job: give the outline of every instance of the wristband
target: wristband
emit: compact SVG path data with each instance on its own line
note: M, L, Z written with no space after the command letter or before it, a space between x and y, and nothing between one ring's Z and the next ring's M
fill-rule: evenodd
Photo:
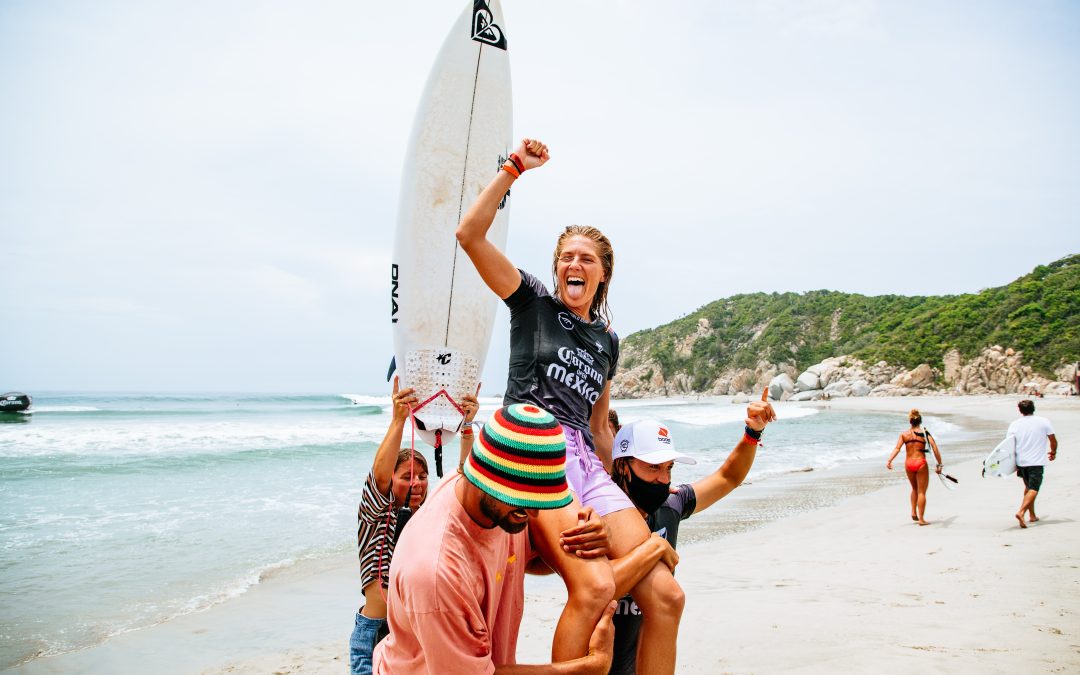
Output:
M748 425L745 425L745 434L755 441L760 441L763 431L755 430Z
M520 172L515 164L512 160L508 160L502 165L501 170L505 171L511 175L515 178L520 178Z
M472 426L466 426L460 432L462 436L469 436L473 435L473 431L471 427Z
M526 170L524 163L520 157L515 153L510 153L509 160L513 162L519 173L524 173Z
M756 439L752 437L747 434L744 434L743 441L752 445L760 445L760 439Z

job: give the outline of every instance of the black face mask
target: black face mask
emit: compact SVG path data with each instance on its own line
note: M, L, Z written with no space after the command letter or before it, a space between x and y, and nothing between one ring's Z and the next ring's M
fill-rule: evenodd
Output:
M665 502L670 495L670 483L653 483L641 479L628 467L630 474L630 482L628 488L628 495L636 506L651 515Z

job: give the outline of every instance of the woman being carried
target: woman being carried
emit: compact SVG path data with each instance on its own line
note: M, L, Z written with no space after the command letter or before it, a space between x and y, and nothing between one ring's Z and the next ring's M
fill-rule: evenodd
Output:
M617 336L610 330L607 294L614 268L614 254L610 242L596 227L568 226L558 239L553 260L554 292L550 292L538 278L519 270L486 236L501 202L515 180L525 171L541 167L549 158L548 148L538 140L525 139L463 217L456 236L488 287L504 300L511 312L511 356L504 404L531 403L550 411L563 426L567 441L567 478L578 500L602 516L610 532L611 558L621 558L649 539L650 531L632 503L608 476L613 438L608 423L610 382L616 371L619 345ZM611 566L603 559L584 559L568 553L559 535L576 523L577 504L542 513L530 525L534 540L545 560L562 576L570 595L554 635L552 661L566 661L586 653L591 631L616 590ZM632 594L643 612L643 639L652 646L640 654L640 672L674 673L677 634L685 597L665 564L657 563L633 587Z
M909 422L912 427L901 434L887 464L887 468L891 470L893 461L903 446L906 450L905 471L912 488L910 499L911 503L911 518L921 526L931 524L924 518L929 475L925 455L931 448L937 461L936 472L940 474L943 468L941 456L936 442L930 434L921 427L922 421L920 412L916 409L912 409L909 414Z

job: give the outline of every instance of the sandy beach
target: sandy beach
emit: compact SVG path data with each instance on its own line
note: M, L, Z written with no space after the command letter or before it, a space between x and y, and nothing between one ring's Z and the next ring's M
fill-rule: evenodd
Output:
M1038 399L1036 412L1051 419L1060 442L1059 459L1050 465L1036 508L1042 520L1022 531L1013 517L1022 495L1018 479L981 479L979 453L990 448L1016 414L1017 396L841 399L817 404L835 410L897 412L899 434L907 410L916 406L926 414L951 416L975 432L965 452L943 446L947 472L961 480L956 491L947 491L932 477L927 512L931 527L918 527L908 519L908 486L902 471L885 472L886 454L859 467L818 472L799 478L834 496L823 505L746 530L680 546L682 561L676 573L688 596L679 641L679 673L833 672L1077 672L1080 668L1080 530L1075 514L1080 490L1080 467L1071 457L1072 440L1080 437L1080 400ZM359 593L352 555L282 571L241 597L205 611L112 638L98 647L29 662L14 673L132 672L191 673L345 673L347 666L346 644ZM530 580L518 656L523 663L544 661L564 593L558 580ZM751 500L760 486L748 485L736 492ZM952 463L950 451L970 459Z

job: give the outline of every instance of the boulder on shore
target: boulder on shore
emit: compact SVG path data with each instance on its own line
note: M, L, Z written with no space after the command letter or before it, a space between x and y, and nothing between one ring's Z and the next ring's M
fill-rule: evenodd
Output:
M818 375L810 371L806 371L799 375L799 376L795 383L795 393L821 389L821 387Z
M775 400L781 400L785 393L790 394L795 391L795 384L787 373L781 373L771 379L768 386L770 399Z

